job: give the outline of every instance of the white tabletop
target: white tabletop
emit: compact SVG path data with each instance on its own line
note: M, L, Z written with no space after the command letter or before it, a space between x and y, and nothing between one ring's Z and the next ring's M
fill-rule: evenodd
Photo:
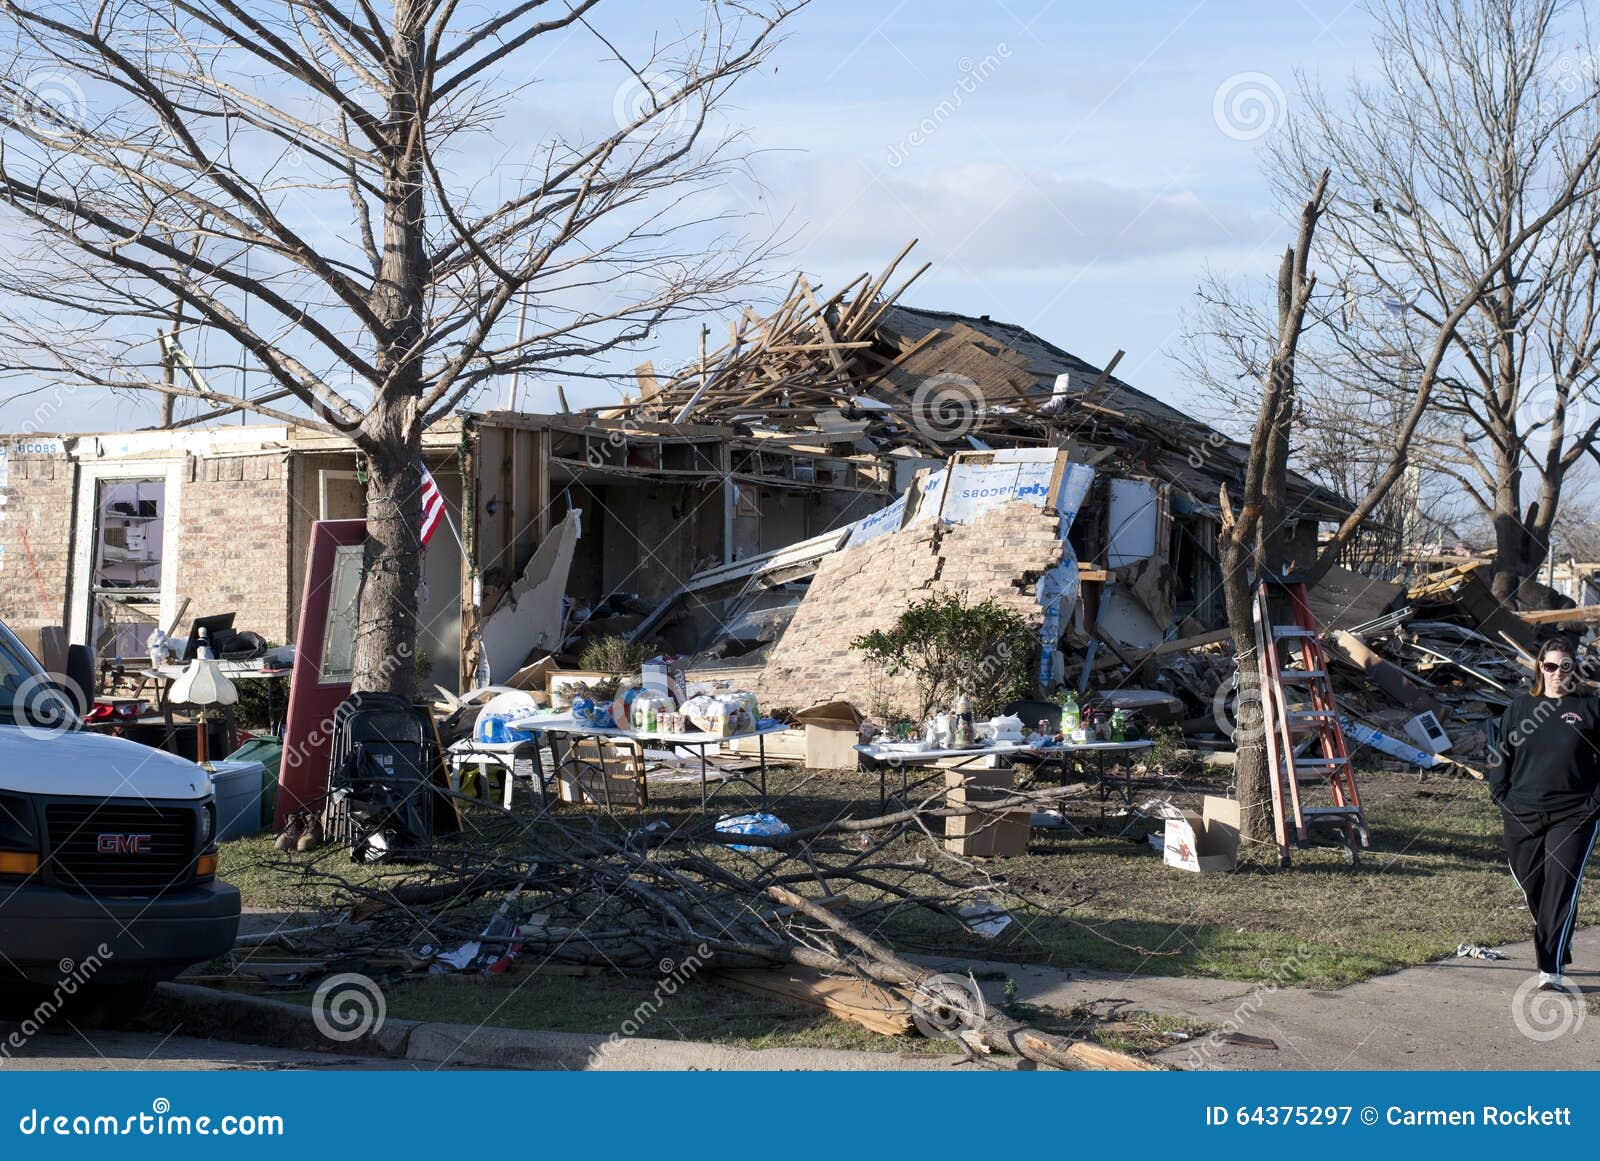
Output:
M261 679L292 675L292 668L267 668L257 659L246 660L223 660L216 662L221 673L231 679ZM183 675L188 667L189 662L175 662L165 664L157 668L146 668L137 671L139 676L167 680L175 680Z
M912 748L912 744L892 743L887 744L877 743L856 745L854 749L870 757L882 760L900 758L936 759L950 757L978 756L988 754L1013 754L1030 749L1025 743L1007 742L978 746L934 749Z
M1026 747L1032 752L1040 754L1087 751L1125 751L1150 748L1156 744L1152 739L1128 741L1103 741L1080 743L1037 744Z
M510 729L553 732L570 735L610 737L672 745L706 745L782 732L790 727L779 723L749 731L727 735L713 734L705 731L663 732L645 732L609 727L599 727L579 723L570 715L559 715L512 717L507 719L506 726Z
M1127 751L1150 748L1155 744L1150 739L1118 742L1061 743L1050 745L1008 742L961 748L929 749L911 748L909 744L858 744L854 749L872 758L882 760L895 759L938 759L950 757L980 756L986 754L1007 755L1026 752L1031 754L1044 755L1090 751Z

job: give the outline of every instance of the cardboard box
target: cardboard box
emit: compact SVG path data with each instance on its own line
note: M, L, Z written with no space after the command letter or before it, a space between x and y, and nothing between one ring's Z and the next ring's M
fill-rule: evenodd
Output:
M1014 810L1006 811L979 810L971 814L947 817L944 822L946 850L961 856L990 858L1019 856L1026 853L1031 830L1032 810ZM1013 769L945 771L946 799L948 805L980 807L986 803L1002 800L1011 795L1015 776Z
M792 728L783 731L767 734L762 737L748 737L735 739L725 744L724 749L745 756L755 757L764 751L769 760L785 760L804 763L807 757L807 732L805 728Z
M813 706L796 714L796 721L804 726L806 738L805 766L815 769L857 769L860 756L853 748L859 741L859 729L863 716L847 701L834 701Z
M1192 872L1209 872L1236 870L1239 845L1239 808L1237 800L1209 795L1203 799L1203 811L1198 815L1191 811L1184 811L1182 819L1168 819L1165 824L1163 861L1169 866Z

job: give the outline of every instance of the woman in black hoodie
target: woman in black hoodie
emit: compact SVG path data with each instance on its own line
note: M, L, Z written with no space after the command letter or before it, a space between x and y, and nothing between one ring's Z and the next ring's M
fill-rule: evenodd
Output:
M1533 914L1540 986L1548 988L1565 987L1561 972L1571 960L1569 944L1585 865L1600 830L1600 697L1578 692L1572 642L1556 637L1540 646L1531 691L1514 698L1502 718L1499 744L1491 751L1488 783L1491 796L1502 812L1508 862Z

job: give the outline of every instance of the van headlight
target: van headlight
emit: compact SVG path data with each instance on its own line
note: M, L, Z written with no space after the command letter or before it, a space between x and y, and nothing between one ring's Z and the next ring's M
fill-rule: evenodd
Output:
M215 832L215 805L213 801L207 801L201 808L199 812L199 824L198 849L204 851L212 845Z

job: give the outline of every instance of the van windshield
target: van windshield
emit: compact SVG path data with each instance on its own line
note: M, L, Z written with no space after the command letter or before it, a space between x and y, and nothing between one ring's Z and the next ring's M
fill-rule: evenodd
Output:
M26 649L4 626L0 626L0 725L23 725L51 729L74 728L77 724L77 715L68 699L57 687Z

